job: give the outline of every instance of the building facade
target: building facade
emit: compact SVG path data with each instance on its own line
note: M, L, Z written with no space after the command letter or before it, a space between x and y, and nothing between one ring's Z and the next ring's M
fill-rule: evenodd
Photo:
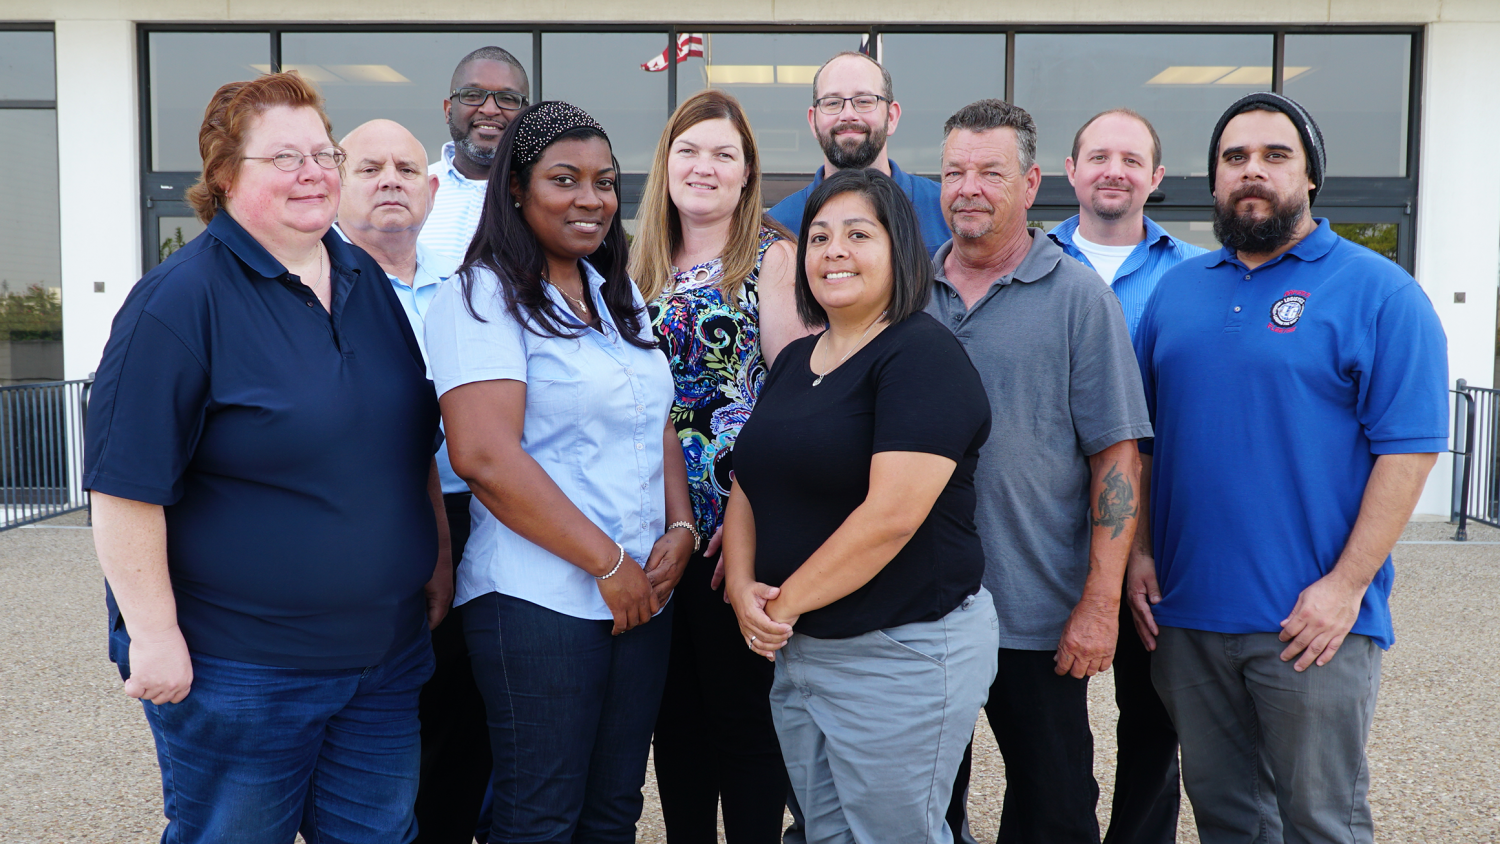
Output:
M622 214L632 215L660 129L678 100L708 85L730 90L747 106L764 159L769 203L801 187L822 158L804 122L813 70L838 50L866 49L891 71L903 111L890 154L909 173L935 174L943 120L967 101L999 95L1026 108L1037 118L1043 184L1032 219L1049 224L1077 212L1062 166L1077 126L1101 109L1129 105L1152 119L1162 137L1167 177L1147 212L1177 236L1213 248L1206 142L1222 108L1248 91L1278 89L1308 106L1326 134L1330 169L1314 212L1413 273L1437 307L1448 335L1451 376L1481 387L1494 384L1500 245L1500 175L1475 157L1485 141L1500 137L1500 3L1483 0L1283 0L1250 7L1221 0L1156 0L1133 9L1097 0L1048 5L1001 0L844 3L749 0L692 8L683 21L662 20L663 7L627 0L614 4L361 1L10 0L0 7L0 147L12 165L12 201L0 204L0 332L10 349L0 383L88 375L96 366L114 313L139 275L201 230L182 198L198 172L197 131L208 96L221 84L273 69L296 69L321 85L337 136L372 117L390 117L412 129L434 157L448 136L440 108L455 61L479 45L505 46L530 69L533 99L567 99L591 111L610 133L623 169ZM1444 456L1429 483L1418 512L1448 513L1452 463ZM703 49L676 61L681 35L699 36ZM665 68L643 67L663 56Z

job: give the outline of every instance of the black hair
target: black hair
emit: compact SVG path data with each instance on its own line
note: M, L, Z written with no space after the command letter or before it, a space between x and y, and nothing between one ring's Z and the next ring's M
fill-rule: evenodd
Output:
M546 265L545 253L508 189L513 175L521 187L523 202L536 161L541 157L521 166L513 166L513 153L518 129L524 122L524 116L539 106L533 105L519 113L508 125L498 145L475 236L470 243L459 273L466 309L476 320L485 321L475 310L473 299L475 269L489 269L498 279L501 298L510 317L536 335L544 337L580 337L588 330L570 311L561 310L547 292L543 275ZM600 291L613 321L627 343L642 348L655 348L654 340L640 338L645 311L635 304L635 287L628 274L628 243L618 209L611 220L602 244L587 260L604 279ZM562 140L600 138L608 144L608 137L595 128L580 126L563 131L548 143L548 147ZM592 296L585 299L592 310Z
M805 204L798 240L795 286L795 298L798 315L806 326L827 325L827 313L812 294L806 268L809 229L817 213L829 200L843 193L858 193L867 200L890 238L892 281L890 299L886 309L887 323L894 324L924 309L929 302L933 283L933 269L911 201L891 177L871 167L863 170L843 169L824 179L810 194Z

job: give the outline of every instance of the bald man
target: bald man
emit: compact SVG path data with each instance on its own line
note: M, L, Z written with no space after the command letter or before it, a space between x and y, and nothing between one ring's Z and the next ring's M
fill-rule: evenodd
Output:
M354 129L341 142L348 155L337 224L342 236L374 257L386 274L409 319L425 357L424 316L439 286L454 271L451 262L434 256L417 240L439 189L439 177L428 174L425 150L411 132L391 120L373 120ZM474 683L459 617L454 612L431 633L438 667L420 695L421 775L416 806L420 842L472 842L490 770L489 738L482 699ZM450 528L454 565L460 561L469 532L469 494L462 480L453 473L444 444L437 456Z

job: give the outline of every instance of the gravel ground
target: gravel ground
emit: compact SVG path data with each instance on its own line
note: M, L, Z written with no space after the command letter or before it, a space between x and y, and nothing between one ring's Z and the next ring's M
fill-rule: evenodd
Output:
M0 657L0 842L149 842L158 840L162 826L160 784L151 738L138 704L122 695L117 674L106 660L102 584L89 533L78 514L0 534ZM1468 544L1452 543L1453 527L1443 522L1414 521L1396 551L1398 576L1393 605L1399 642L1386 656L1380 703L1370 741L1371 798L1379 841L1415 844L1500 844L1500 664L1500 530L1471 525ZM1003 768L986 725L981 724L976 745L971 822L980 842L994 840L1004 787ZM1096 773L1101 785L1101 825L1107 822L1115 752L1112 678L1107 673L1093 680L1090 693L1096 744ZM647 807L640 834L641 842L664 842L652 781L648 775ZM1177 841L1198 842L1187 811Z

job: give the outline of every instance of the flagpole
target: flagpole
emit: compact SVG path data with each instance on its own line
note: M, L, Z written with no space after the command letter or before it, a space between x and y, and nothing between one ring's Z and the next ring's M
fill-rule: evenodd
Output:
M679 35L674 27L668 34L668 65L667 69L668 75L667 83L669 106L669 113L674 113L678 103L678 91L677 68L679 46L678 48Z

